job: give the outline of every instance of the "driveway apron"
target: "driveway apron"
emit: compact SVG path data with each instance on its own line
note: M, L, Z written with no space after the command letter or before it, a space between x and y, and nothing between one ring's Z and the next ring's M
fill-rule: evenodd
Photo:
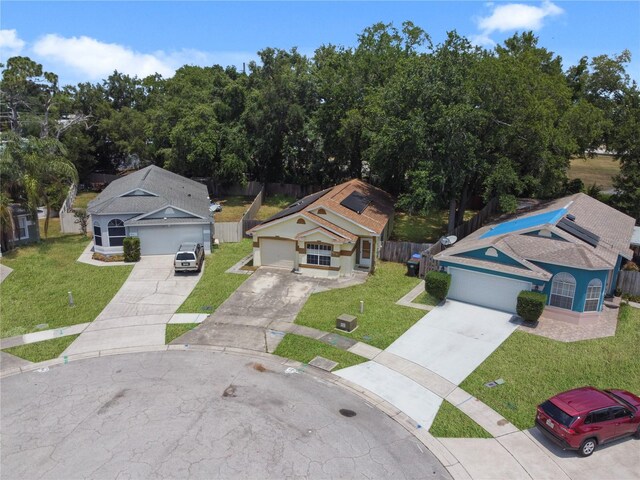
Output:
M200 279L201 274L175 274L173 268L173 256L164 255L160 256L144 256L135 266L130 275L116 295L100 314L70 346L63 352L63 356L116 348L162 345L165 343L165 327L171 317L188 296Z

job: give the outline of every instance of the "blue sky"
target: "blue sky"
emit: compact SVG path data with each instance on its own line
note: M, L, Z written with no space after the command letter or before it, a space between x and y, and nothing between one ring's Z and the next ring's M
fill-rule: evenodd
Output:
M207 65L215 63L240 65L255 59L257 51L268 46L288 49L296 45L303 53L311 55L318 46L330 43L353 47L357 42L357 35L366 27L380 21L398 26L405 20L410 20L428 32L436 44L444 39L446 32L453 29L484 46L499 43L517 31L532 30L540 37L540 44L563 57L565 69L584 55L615 54L626 48L632 52L633 59L628 71L634 79L640 80L640 1L593 1L483 2L478 1L456 2L176 2L16 2L3 0L0 7L0 60L19 54L29 56L60 76L62 83L102 80L115 69L133 75L143 76L157 71L168 77L184 63Z

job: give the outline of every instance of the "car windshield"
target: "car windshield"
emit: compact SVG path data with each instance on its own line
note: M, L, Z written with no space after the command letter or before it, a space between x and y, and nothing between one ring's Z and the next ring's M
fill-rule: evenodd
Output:
M542 410L550 417L566 427L568 427L575 421L575 417L572 417L550 401L548 400L541 405Z
M635 412L636 408L628 402L628 401L609 390L605 390L605 392L612 396L616 400L623 404L625 406L629 408Z
M195 259L195 257L192 253L186 252L181 252L177 254L176 259L180 261L193 260Z

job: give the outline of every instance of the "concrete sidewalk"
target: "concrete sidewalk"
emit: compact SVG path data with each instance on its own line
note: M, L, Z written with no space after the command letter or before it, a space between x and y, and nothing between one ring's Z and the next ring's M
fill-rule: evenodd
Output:
M173 255L165 256L144 256L134 267L129 277L112 300L100 314L62 354L64 356L118 348L164 345L166 324L170 321L178 308L189 295L203 274L175 274L173 268Z
M13 271L13 269L2 264L0 264L0 283L2 283Z

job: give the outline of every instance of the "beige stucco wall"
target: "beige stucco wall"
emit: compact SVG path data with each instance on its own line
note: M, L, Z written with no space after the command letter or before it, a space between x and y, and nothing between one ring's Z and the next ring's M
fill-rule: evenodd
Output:
M357 251L355 243L339 243L334 239L321 232L315 232L297 242L296 257L294 261L295 267L299 268L300 272L306 275L317 277L334 277L350 275L357 264ZM291 218L259 230L253 234L253 242L254 266L262 266L259 244L259 239L266 237L276 239L293 239L300 234L318 227L318 225L309 220L305 220L306 224L297 224L299 216L292 216ZM305 242L318 242L331 245L334 253L331 258L331 264L332 270L305 267L306 261ZM374 237L370 232L328 211L324 217L328 220L355 234L369 238ZM376 238L374 252L378 251L380 242ZM340 254L340 252L350 252L349 255Z

